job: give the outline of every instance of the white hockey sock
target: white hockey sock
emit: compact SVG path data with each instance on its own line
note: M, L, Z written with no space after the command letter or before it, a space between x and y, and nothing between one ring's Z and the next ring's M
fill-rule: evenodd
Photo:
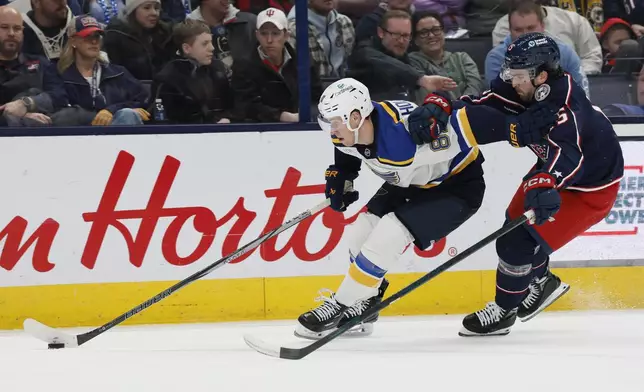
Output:
M413 236L397 218L391 213L384 216L377 224L363 245L360 252L352 262L334 298L343 305L350 306L354 305L357 301L364 300L377 295L379 286L386 273L398 260L409 244L413 241Z

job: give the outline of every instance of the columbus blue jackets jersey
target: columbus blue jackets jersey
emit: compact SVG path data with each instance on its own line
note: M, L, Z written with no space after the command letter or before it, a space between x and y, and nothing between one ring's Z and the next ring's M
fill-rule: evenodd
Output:
M383 102L373 102L374 110L370 116L374 126L374 143L370 145L357 145L346 148L339 139L331 138L335 146L335 164L343 169L357 172L363 162L377 175L390 184L401 187L415 186L429 189L440 184L449 177L456 174L475 161L483 162L482 154L476 144L467 119L456 127L449 127L434 143L417 146L413 141L407 129L407 117L417 107L414 103L406 101L385 101Z
M546 85L540 86L535 94L535 98L553 100L560 108L558 121L543 142L528 146L538 157L535 170L542 170L550 173L556 178L558 188L582 191L590 191L602 189L620 181L623 175L624 165L622 152L617 136L611 123L598 107L593 106L582 89L574 82L568 73L556 80L548 80ZM474 133L479 144L485 144L491 141L505 140L504 131L499 127L506 127L506 115L515 115L523 112L530 103L523 103L511 85L498 78L491 84L491 90L484 92L481 97L461 97L462 103L456 113L466 111L459 115L467 118L471 124L477 124Z

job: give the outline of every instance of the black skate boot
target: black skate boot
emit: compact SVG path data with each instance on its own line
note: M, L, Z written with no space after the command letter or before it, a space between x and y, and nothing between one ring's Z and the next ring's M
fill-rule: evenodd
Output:
M319 339L336 329L344 314L348 307L337 302L333 292L327 289L322 289L316 301L323 301L321 305L299 316L298 320L298 324L294 332L295 336L308 339ZM327 296L323 295L326 293L330 294Z
M570 287L568 284L561 282L560 278L553 274L548 270L542 278L533 280L529 286L529 293L519 306L517 314L520 320L525 322L531 319L553 303L567 292Z
M463 327L459 333L459 335L464 337L475 336L507 335L514 324L517 316L517 309L506 310L497 305L496 302L489 302L485 308L469 315L464 318L463 323Z
M344 315L337 326L341 327L354 317L360 316L369 309L381 303L388 286L389 282L384 278L379 287L377 295L368 299L360 301L352 306L347 308ZM379 319L379 312L377 312L370 316L361 323L353 327L344 334L351 336L369 336L373 331L373 324Z

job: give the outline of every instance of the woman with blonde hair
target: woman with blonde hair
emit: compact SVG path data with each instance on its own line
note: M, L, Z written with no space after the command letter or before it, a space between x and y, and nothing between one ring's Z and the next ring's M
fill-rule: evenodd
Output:
M76 17L68 32L69 39L56 65L52 65L47 71L44 82L45 89L51 97L56 110L68 110L72 106L73 114L56 116L67 125L137 125L149 120L149 113L144 109L148 95L142 83L137 80L123 67L109 63L101 49L103 30L95 18L86 15Z

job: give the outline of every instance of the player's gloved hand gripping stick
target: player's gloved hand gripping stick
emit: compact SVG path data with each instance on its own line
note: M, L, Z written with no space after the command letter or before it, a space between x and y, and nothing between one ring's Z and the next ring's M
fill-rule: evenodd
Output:
M540 225L554 218L551 218L558 212L561 206L561 197L556 188L556 180L550 173L542 171L536 171L530 173L523 178L523 190L525 195L524 204L524 210L534 210L535 214L535 224Z
M359 196L359 192L354 190L353 185L353 181L358 177L357 173L347 171L332 164L325 172L325 178L326 182L325 193L326 197L329 198L331 208L336 211L342 212L346 211L347 207L354 202L358 200Z
M102 326L88 332L76 335L71 335L45 325L33 319L25 319L24 324L25 331L37 338L48 343L50 348L55 349L70 347L77 347L98 336L172 294L187 285L209 274L217 268L238 258L261 245L265 241L276 236L306 219L313 216L330 205L330 200L326 199L311 209L307 210L276 228L264 234L231 254L222 258L135 307Z
M284 359L301 359L305 357L328 343L362 322L366 319L390 305L394 302L421 286L490 243L525 223L529 221L532 222L535 216L533 211L529 210L516 219L509 222L496 231L456 256L389 297L360 315L351 319L342 326L315 342L301 348L296 348L280 347L266 342L253 336L247 335L244 338L245 342L253 349L263 354Z

